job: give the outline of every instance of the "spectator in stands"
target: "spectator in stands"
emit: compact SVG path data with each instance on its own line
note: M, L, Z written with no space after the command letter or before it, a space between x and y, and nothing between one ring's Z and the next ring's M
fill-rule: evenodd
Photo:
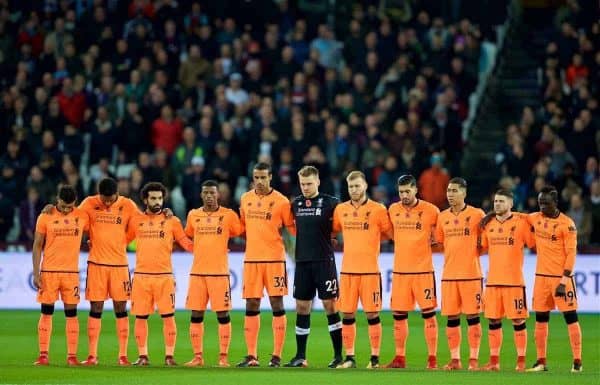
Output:
M160 118L156 119L152 124L152 143L155 148L161 148L166 151L168 155L172 155L175 149L180 142L183 129L181 121L176 117L174 117L172 108L168 105L164 105L161 109Z
M20 231L19 240L27 244L31 244L33 241L37 217L40 213L44 205L40 199L40 194L35 188L31 187L27 189L27 198L20 203L19 210L19 217Z
M571 195L569 208L566 213L574 222L577 229L577 240L578 246L585 246L589 244L590 240L590 235L592 231L592 213L585 207L583 199L579 193Z
M446 191L450 177L442 165L442 156L438 153L433 153L430 160L431 167L422 172L422 173L418 180L418 187L421 198L437 206L438 208L443 209L447 207Z
M205 160L202 156L196 156L191 159L191 167L187 170L182 182L182 193L186 203L186 210L188 211L194 208L197 208L201 206L201 183L206 179Z

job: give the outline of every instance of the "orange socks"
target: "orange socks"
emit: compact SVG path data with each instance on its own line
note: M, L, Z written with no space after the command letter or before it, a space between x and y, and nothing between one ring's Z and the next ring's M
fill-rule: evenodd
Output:
M581 360L582 344L582 337L581 330L579 322L575 322L568 325L568 332L574 361L575 360Z
M279 357L281 357L284 344L285 340L286 329L287 323L287 318L284 311L274 311L273 314L272 324L274 344L273 355Z
M135 338L139 353L140 356L145 355L143 356L148 356L148 346L147 348L148 331L147 318L137 318L136 316L134 330Z
M342 335L343 345L345 349L348 356L354 356L354 350L356 334L356 324L354 318L350 319L343 318L342 323Z
M437 319L434 312L425 314L423 316L428 318L424 318L424 333L428 351L428 356L437 356L438 334L438 326Z
M528 336L526 328L526 323L518 325L514 325L514 339L518 357L525 357L527 348L527 338Z
M535 341L537 353L537 359L545 359L546 357L547 346L548 328L548 322L536 322L535 327Z
M174 352L177 334L177 330L175 320L173 315L163 318L163 331L165 346L165 356L173 356Z
M468 327L468 341L470 349L470 359L478 359L481 340L482 334L482 330L479 317L475 317L477 318L467 319Z
M373 319L368 319L368 331L371 349L371 356L379 356L381 344L382 331L382 327L379 316Z
M79 324L77 316L71 317L66 317L66 330L67 348L67 352L69 356L76 355L78 347L79 331Z
M127 316L127 312L120 313L115 313L116 319L116 325L119 344L119 357L127 356L128 341L129 333L129 320Z
M407 319L407 315L394 315L394 329L395 351L395 356L405 356L406 344L407 339L409 332Z
M41 314L40 318L38 322L38 334L39 348L41 354L43 352L48 353L49 349L51 333L52 333L52 314Z
M499 357L503 339L502 323L494 324L490 323L489 327L488 336L490 351L490 356L494 357Z
M244 322L244 333L247 346L248 354L249 356L257 357L257 347L260 325L260 312L256 311L246 311L246 314Z
M448 345L451 355L452 359L460 359L461 330L460 325L460 319L448 319L447 324L446 333L448 341Z
M192 317L189 330L191 343L193 349L194 355L198 356L203 353L203 340L204 328L203 317Z
M228 314L228 316L222 318L218 318L218 322L219 324L218 328L219 342L219 351L220 355L227 355L229 349L231 338L231 331L232 331L230 318Z
M101 313L90 312L87 325L88 340L89 348L89 356L97 357L98 342L101 329Z

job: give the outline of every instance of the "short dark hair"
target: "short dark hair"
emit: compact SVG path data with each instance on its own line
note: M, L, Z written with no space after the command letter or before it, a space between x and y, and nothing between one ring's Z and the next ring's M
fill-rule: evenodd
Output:
M455 177L451 179L450 178L449 184L456 184L460 187L464 189L468 188L467 187L467 183L465 179L460 177Z
M507 189L501 188L502 189L498 189L495 193L495 195L498 195L506 197L512 199L514 199L514 195L513 192Z
M140 195L142 199L143 200L147 199L149 195L149 192L154 191L158 191L162 192L163 199L165 199L167 194L167 190L166 188L162 183L158 182L147 182L142 188L140 192Z
M76 201L77 197L77 193L74 187L73 187L69 185L63 185L59 188L58 193L58 198L64 202L68 204L70 204Z
M552 199L556 202L558 202L558 193L557 188L551 185L545 185L540 191L540 193L546 194L550 195Z
M397 184L398 186L403 185L409 185L412 187L416 187L416 185L417 181L416 181L415 177L409 174L405 174L405 175L400 176L397 181Z
M268 163L262 162L258 162L253 168L253 170L264 170L268 171L268 174L272 174L272 167Z
M117 182L112 178L108 177L101 179L98 185L98 193L103 196L111 196L117 193Z
M210 179L212 180L207 180L202 183L201 187L214 187L218 188L218 182L214 180Z

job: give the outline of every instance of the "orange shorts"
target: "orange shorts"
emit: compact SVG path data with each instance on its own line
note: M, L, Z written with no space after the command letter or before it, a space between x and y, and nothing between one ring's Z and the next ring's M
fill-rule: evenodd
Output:
M357 311L359 298L364 312L380 312L382 305L382 287L381 276L379 273L367 274L350 274L341 272L340 276L339 305L340 312L345 313L353 313Z
M442 280L442 290L441 313L445 316L449 316L463 314L479 314L482 310L482 279L475 279L471 280Z
M243 281L243 292L242 296L244 299L253 298L263 298L263 289L265 288L269 297L287 295L288 291L288 287L286 267L285 261L277 262L244 262Z
M421 310L426 309L435 309L437 306L436 286L434 272L428 273L393 273L392 283L391 304L391 310L396 311L404 311L408 312L414 310L416 302Z
M527 302L525 287L513 286L487 286L484 293L484 317L490 319L500 319L504 317L511 319L523 319L528 318Z
M210 301L212 311L218 312L231 310L231 298L230 279L229 275L214 276L190 275L188 291L186 301L186 309L200 311L206 310L208 302Z
M75 272L57 272L43 271L40 276L41 282L41 286L38 290L37 299L37 303L48 304L53 304L60 298L64 304L77 304L80 302L79 273Z
M175 309L175 278L170 274L153 275L147 274L134 274L131 297L131 313L134 315L148 315L154 313L156 307L161 315L174 313Z
M99 265L88 261L86 284L86 299L90 301L104 301L111 298L115 301L125 301L129 300L131 292L131 284L129 270L127 266L117 266Z
M566 286L566 297L555 297L555 291L560 282L561 277L557 276L536 275L534 284L533 301L532 307L535 312L547 312L556 309L557 307L560 312L564 312L577 310L578 306L576 289L572 278L567 281Z

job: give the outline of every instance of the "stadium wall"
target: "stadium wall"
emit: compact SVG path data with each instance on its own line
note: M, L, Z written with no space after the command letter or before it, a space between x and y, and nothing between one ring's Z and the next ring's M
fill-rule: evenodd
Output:
M0 309L38 309L40 305L36 304L36 292L32 284L32 277L31 254L19 252L0 253ZM578 255L574 274L580 311L587 312L600 313L600 255ZM188 273L191 266L192 258L190 254L181 252L173 254L173 266L177 284L176 306L179 310L184 308L188 285ZM233 309L245 309L244 301L241 297L242 285L243 253L230 253L231 282ZM383 297L383 309L389 309L390 294L392 277L393 253L381 253L380 264L382 275ZM532 254L525 257L524 270L527 289L528 305L531 306L531 297L533 286L536 259ZM289 287L289 295L285 297L285 307L292 311L295 307L292 296L294 269L294 262L288 261L287 267ZM440 281L443 264L443 256L437 253L434 257L434 266L436 273L438 301L440 297ZM80 278L81 292L84 292L86 276L86 262L87 254L82 253L80 259ZM481 256L482 270L487 273L488 260L487 256ZM82 297L80 309L89 309L89 303ZM135 254L129 253L129 259L130 267L135 265ZM264 310L269 308L269 303L267 299L261 303ZM336 254L337 265L340 266L341 254ZM315 301L315 309L321 309L320 301ZM108 308L113 304L107 303Z

